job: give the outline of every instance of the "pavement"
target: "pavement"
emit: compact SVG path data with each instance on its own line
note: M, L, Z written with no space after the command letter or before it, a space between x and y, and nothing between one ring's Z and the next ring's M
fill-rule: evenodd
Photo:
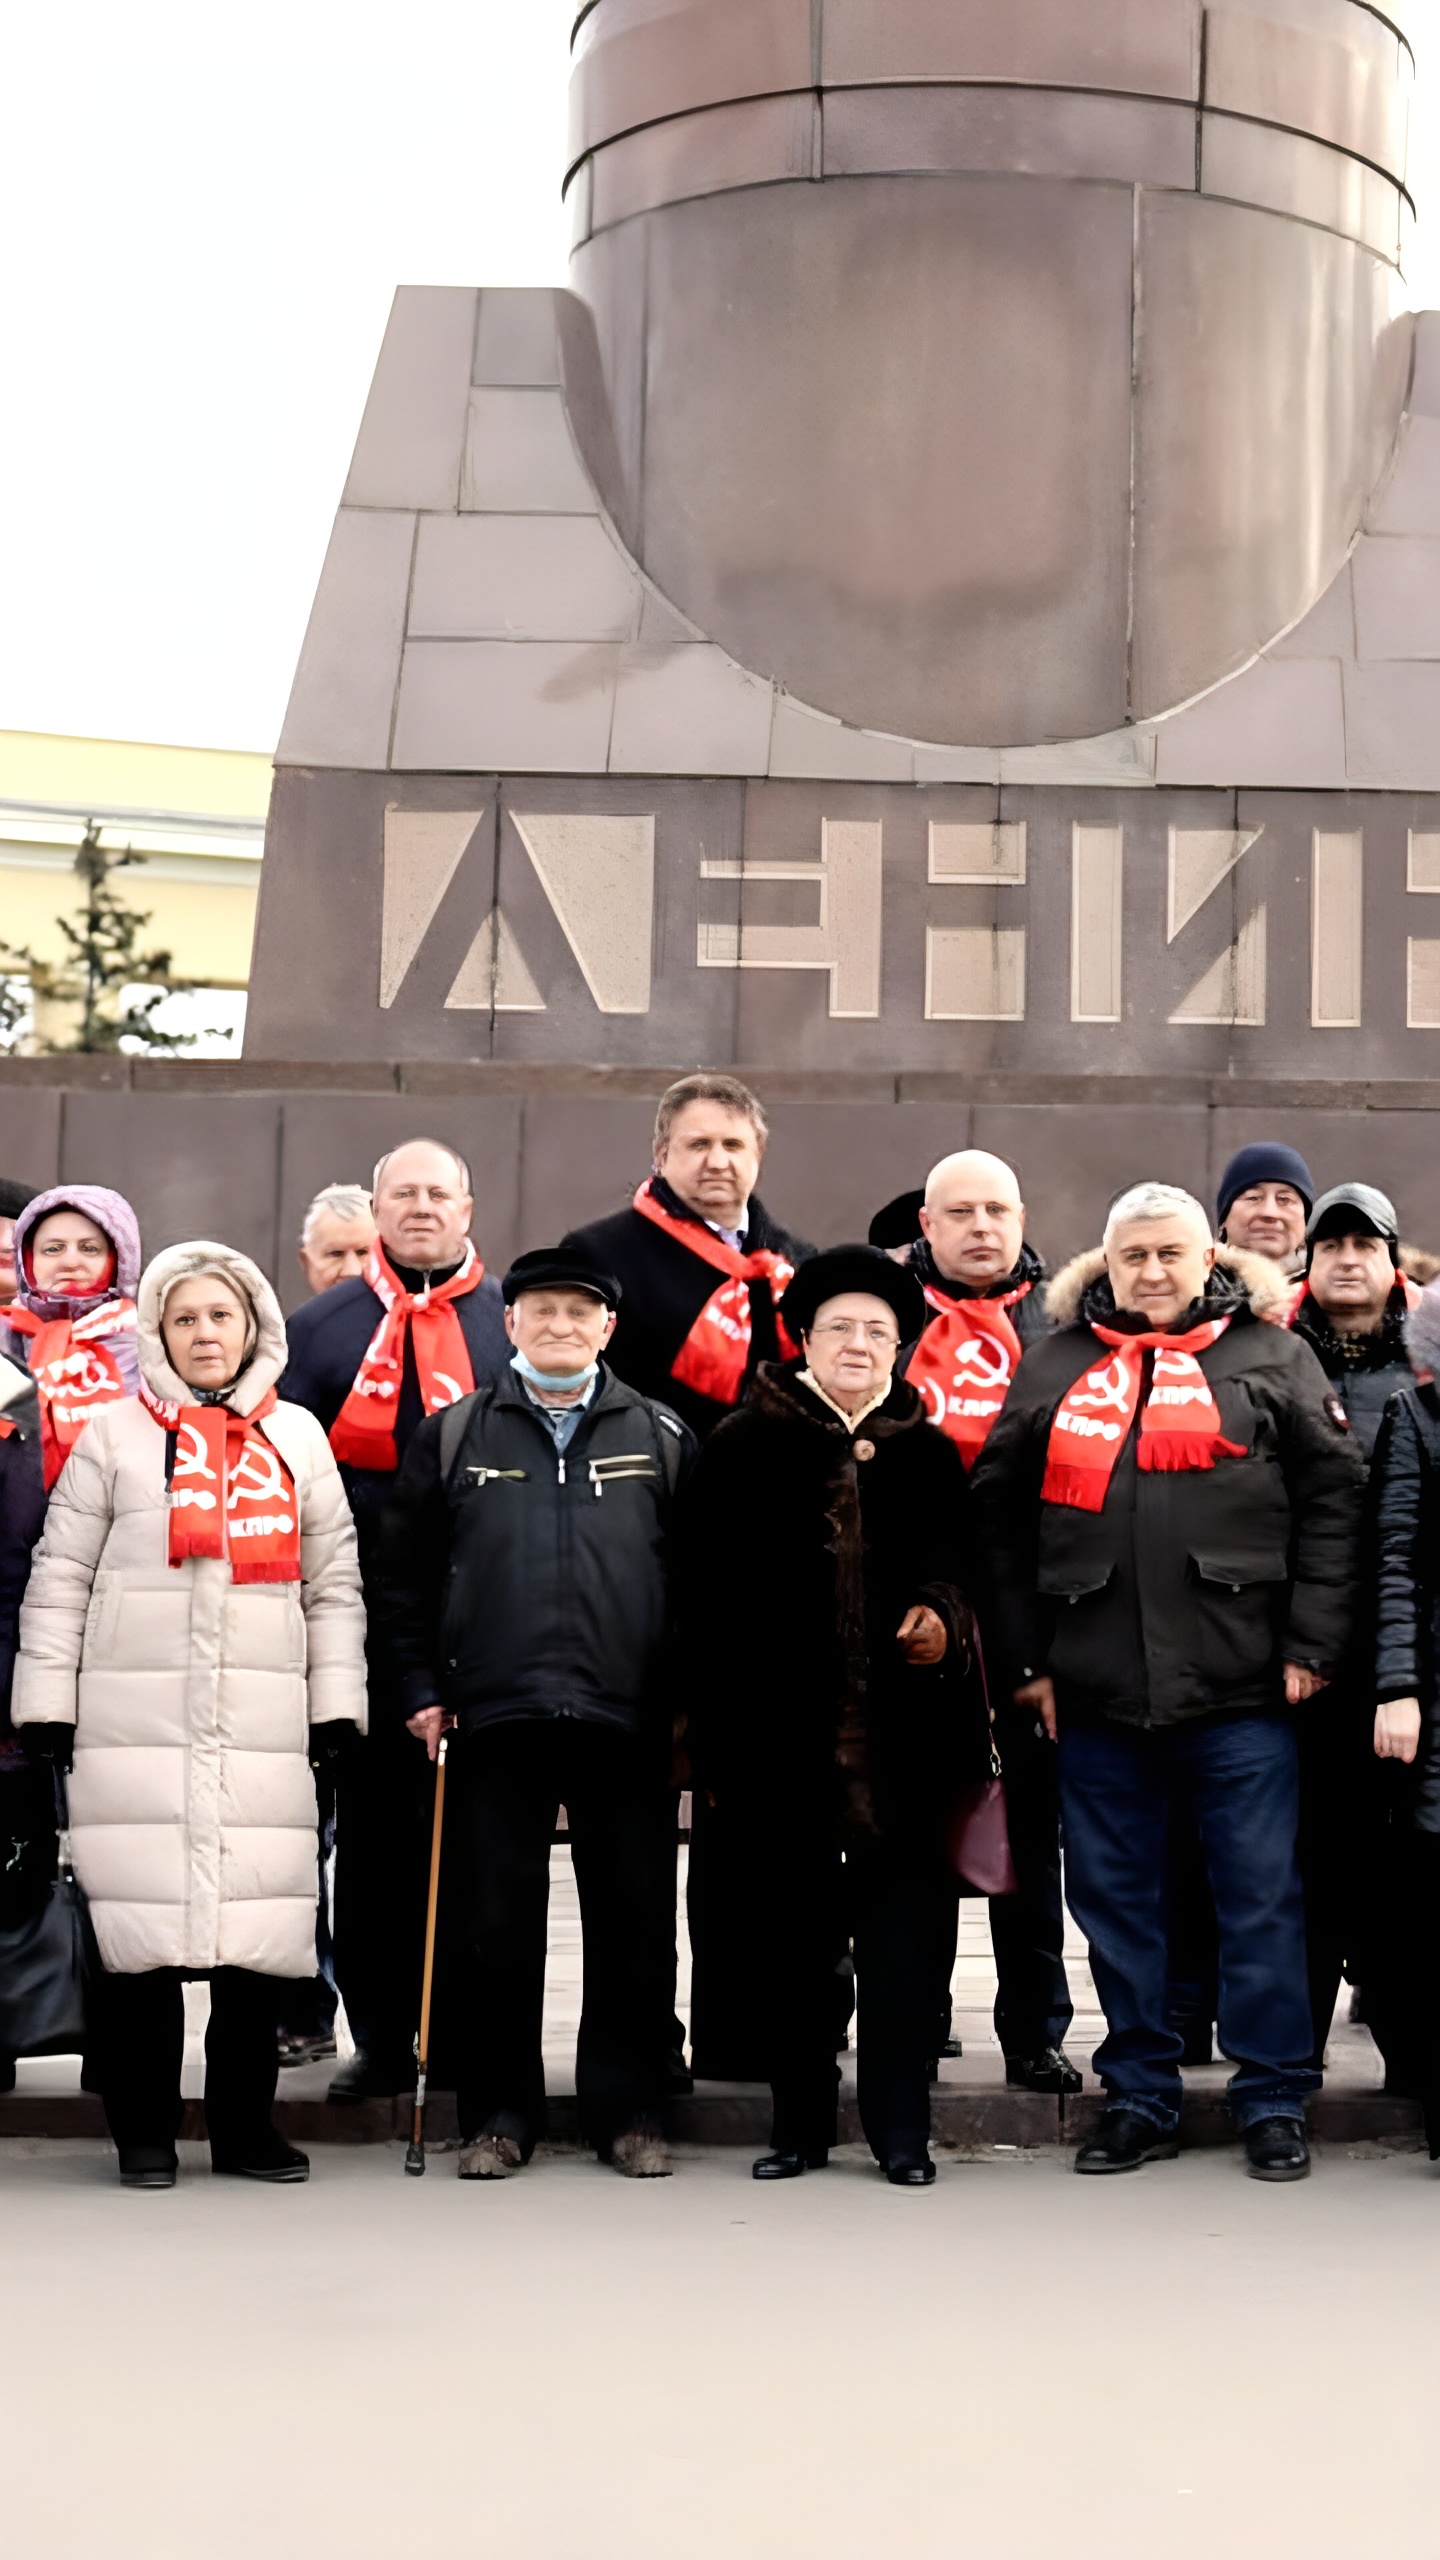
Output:
M1075 2179L1061 2150L944 2159L933 2190L891 2191L858 2152L790 2187L757 2188L737 2151L683 2157L669 2182L629 2183L573 2152L545 2154L503 2187L460 2184L448 2155L411 2181L395 2143L318 2154L309 2187L269 2190L211 2179L201 2146L185 2145L178 2189L158 2196L122 2191L100 2143L0 2143L6 2549L70 2560L375 2560L414 2548L437 2560L1118 2560L1436 2560L1433 2412L1440 2387L1440 2190L1423 2156L1368 2146L1324 2152L1308 2184L1273 2189L1245 2179L1232 2154L1202 2149L1113 2182Z

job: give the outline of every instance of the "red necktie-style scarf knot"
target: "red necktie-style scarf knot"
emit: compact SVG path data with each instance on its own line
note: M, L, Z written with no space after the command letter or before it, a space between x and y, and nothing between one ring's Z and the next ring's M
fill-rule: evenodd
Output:
M1028 1280L1000 1297L954 1300L927 1285L924 1294L934 1315L922 1334L905 1375L925 1399L929 1419L956 1444L967 1471L975 1465L1002 1408L1023 1348L1009 1311L1031 1291Z
M42 1461L45 1489L50 1492L84 1427L96 1412L127 1393L120 1369L105 1345L108 1337L135 1331L136 1311L132 1299L111 1299L78 1318L47 1320L20 1306L9 1309L7 1318L13 1330L32 1338L28 1363L40 1404Z
M395 1471L399 1462L396 1432L407 1345L413 1348L423 1411L426 1417L455 1403L474 1389L473 1367L454 1302L479 1286L485 1267L469 1242L460 1269L444 1282L417 1294L406 1291L377 1241L367 1260L365 1279L386 1311L367 1349L349 1395L329 1432L330 1444L338 1462L379 1472Z
M1141 1416L1137 1463L1142 1472L1208 1471L1220 1456L1243 1458L1246 1449L1222 1436L1219 1409L1196 1354L1215 1345L1230 1326L1229 1316L1205 1322L1182 1336L1169 1333L1126 1334L1095 1324L1090 1329L1113 1355L1104 1365L1084 1370L1062 1400L1052 1422L1042 1500L1097 1513L1102 1510L1116 1463L1139 1408L1146 1352L1154 1354L1150 1388Z
M300 1581L302 1572L299 1506L293 1477L279 1452L259 1426L278 1401L272 1388L248 1417L219 1405L181 1405L160 1400L141 1382L140 1400L160 1427L175 1436L175 1454L167 1491L168 1563L176 1568L191 1558L229 1561L235 1584Z
M727 1406L737 1405L744 1390L753 1341L750 1283L759 1279L768 1282L775 1314L777 1341L783 1358L795 1357L797 1349L783 1323L780 1306L796 1267L785 1255L766 1248L742 1254L702 1222L678 1218L656 1199L649 1181L639 1187L632 1203L636 1211L713 1269L727 1276L701 1309L671 1366L671 1377L697 1394Z

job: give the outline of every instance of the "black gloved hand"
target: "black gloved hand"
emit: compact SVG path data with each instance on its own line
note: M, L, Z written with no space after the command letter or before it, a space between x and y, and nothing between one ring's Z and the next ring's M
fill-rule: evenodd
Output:
M37 1765L68 1775L73 1766L74 1726L67 1722L43 1722L20 1727L21 1736L27 1755Z
M310 1728L308 1757L313 1771L333 1773L358 1745L361 1739L358 1726L351 1720L340 1719L323 1722Z

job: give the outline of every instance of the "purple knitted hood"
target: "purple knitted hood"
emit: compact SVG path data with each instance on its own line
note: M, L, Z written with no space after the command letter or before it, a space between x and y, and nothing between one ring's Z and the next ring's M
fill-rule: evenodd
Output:
M142 1262L140 1235L135 1213L123 1196L107 1187L68 1184L42 1192L26 1206L15 1225L15 1250L19 1303L45 1321L79 1317L110 1298L135 1298ZM30 1277L29 1240L37 1224L53 1211L72 1209L92 1220L107 1235L116 1253L116 1280L102 1297L69 1298L38 1291ZM109 1339L109 1348L119 1367L128 1392L137 1392L138 1380L134 1335L121 1334ZM24 1363L24 1337L11 1335L0 1343L0 1349Z

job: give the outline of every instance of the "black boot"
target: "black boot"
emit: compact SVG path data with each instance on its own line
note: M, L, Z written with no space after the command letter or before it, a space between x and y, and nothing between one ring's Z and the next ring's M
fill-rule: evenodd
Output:
M1083 2076L1060 2047L1049 2046L1030 2056L1006 2056L1006 2084L1040 2094L1079 2095L1083 2088Z
M122 2184L137 2189L167 2189L176 2185L179 2158L171 2146L123 2144L118 2146L120 2179Z
M1310 2172L1310 2156L1303 2122L1293 2117L1268 2117L1245 2127L1243 2136L1249 2175L1270 2182L1286 2182L1305 2178Z
M1152 2119L1131 2107L1116 2104L1106 2108L1093 2135L1079 2148L1074 2166L1079 2174L1114 2174L1136 2169L1147 2162L1174 2159L1179 2153L1178 2131L1159 2128Z
M752 2178L762 2182L773 2182L800 2177L806 2170L821 2169L829 2165L828 2148L807 2150L775 2149L757 2159L752 2165Z
M249 2139L218 2144L212 2138L212 2172L267 2183L300 2183L308 2179L310 2167L308 2156L293 2147L270 2125Z

